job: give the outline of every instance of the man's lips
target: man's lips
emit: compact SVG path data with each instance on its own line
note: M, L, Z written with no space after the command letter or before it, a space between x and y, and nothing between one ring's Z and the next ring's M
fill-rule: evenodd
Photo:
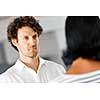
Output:
M33 46L28 49L37 49L37 46Z

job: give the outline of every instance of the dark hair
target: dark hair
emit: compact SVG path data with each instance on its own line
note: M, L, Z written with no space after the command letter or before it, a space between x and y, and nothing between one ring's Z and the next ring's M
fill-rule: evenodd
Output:
M70 65L68 64L72 64L73 60L77 59L79 57L88 58L86 59L100 60L100 22L99 17L95 16L69 16L66 18L65 27L65 33L67 45L67 50L65 54L63 55L63 59L65 63L65 64Z
M41 34L43 30L41 26L36 19L32 16L21 16L18 18L14 19L14 21L8 25L7 32L8 39L12 46L18 51L17 47L14 46L11 40L13 39L17 39L17 35L18 29L23 28L21 27L27 26L31 27L34 31L38 33L39 36Z

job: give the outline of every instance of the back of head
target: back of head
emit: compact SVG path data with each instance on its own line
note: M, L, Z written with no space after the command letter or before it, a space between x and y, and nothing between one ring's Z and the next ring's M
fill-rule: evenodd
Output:
M99 17L95 16L71 16L67 17L65 25L65 31L67 43L67 53L64 58L65 63L67 64L71 64L73 61L74 60L78 58L78 57L82 57L88 59L100 60L100 22Z

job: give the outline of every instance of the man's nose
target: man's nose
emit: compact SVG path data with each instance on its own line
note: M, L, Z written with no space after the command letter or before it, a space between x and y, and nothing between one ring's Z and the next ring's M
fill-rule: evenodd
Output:
M30 42L33 46L36 42L36 40L32 38L30 38L29 40L29 44Z

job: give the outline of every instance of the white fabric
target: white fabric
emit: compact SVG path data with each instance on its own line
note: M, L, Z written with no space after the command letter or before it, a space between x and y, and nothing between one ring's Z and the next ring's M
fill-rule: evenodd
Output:
M55 80L49 81L52 82L65 83L74 83L72 82L81 83L86 83L93 82L91 83L95 82L93 83L100 82L100 70L99 70L97 71L96 71L84 74L79 75L75 75L63 74L54 79Z
M41 58L40 59L40 63L37 73L33 70L29 68L19 60L18 59L15 65L14 65L5 72L4 73L0 75L0 83L22 83L20 82L25 83L30 83L41 82L45 83L43 82L47 82L55 78L65 72L65 71L64 67L56 63L46 60L45 60Z

